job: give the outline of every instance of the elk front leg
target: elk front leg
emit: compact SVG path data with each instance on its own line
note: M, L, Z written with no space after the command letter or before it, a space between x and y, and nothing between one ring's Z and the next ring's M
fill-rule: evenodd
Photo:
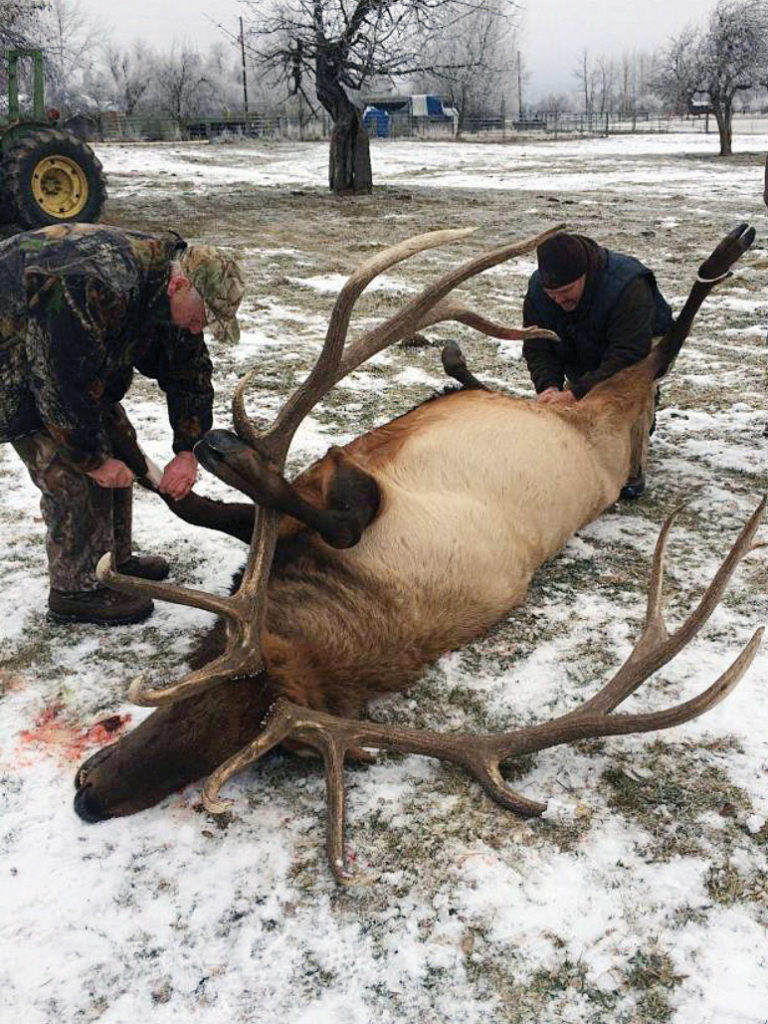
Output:
M336 548L352 547L358 542L364 529L376 516L380 503L379 487L374 478L359 467L342 449L332 448L318 467L323 505L319 506L308 502L294 485L289 483L270 461L231 432L216 429L208 433L196 447L195 452L203 466L224 481L244 493L261 506L275 509L298 520L318 532L326 543Z

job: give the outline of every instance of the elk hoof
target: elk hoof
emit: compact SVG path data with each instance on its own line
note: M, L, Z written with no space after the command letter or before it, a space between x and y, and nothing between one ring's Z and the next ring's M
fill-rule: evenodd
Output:
M251 450L247 444L229 430L215 429L207 432L194 448L199 447L202 453L207 448L221 456L225 457L232 454Z

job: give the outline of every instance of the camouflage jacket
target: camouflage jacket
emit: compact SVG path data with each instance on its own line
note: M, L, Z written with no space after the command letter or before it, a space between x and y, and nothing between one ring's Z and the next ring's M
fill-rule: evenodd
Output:
M183 242L173 235L156 236L100 225L71 224L22 233L0 243L0 441L11 441L43 428L49 432L69 459L86 471L99 467L111 452L102 423L101 408L120 400L129 388L134 370L157 380L167 397L168 415L174 434L174 452L189 450L210 427L212 402L211 365L203 337L173 326L166 292L171 260Z

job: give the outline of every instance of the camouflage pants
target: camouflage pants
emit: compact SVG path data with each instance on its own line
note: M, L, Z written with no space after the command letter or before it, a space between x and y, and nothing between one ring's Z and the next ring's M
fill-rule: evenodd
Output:
M62 458L52 438L42 430L11 443L27 467L32 480L42 493L41 510L47 529L47 550L50 584L53 589L70 592L95 590L100 586L95 575L95 568L100 556L113 549L118 565L128 559L131 553L132 488L103 488Z

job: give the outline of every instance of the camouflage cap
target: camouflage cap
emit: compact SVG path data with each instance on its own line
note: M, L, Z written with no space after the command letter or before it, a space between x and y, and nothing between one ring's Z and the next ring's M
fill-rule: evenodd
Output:
M184 272L204 300L207 318L212 327L215 340L237 342L240 332L236 316L244 291L244 285L238 264L215 247L206 245L190 245L180 254L179 261Z

